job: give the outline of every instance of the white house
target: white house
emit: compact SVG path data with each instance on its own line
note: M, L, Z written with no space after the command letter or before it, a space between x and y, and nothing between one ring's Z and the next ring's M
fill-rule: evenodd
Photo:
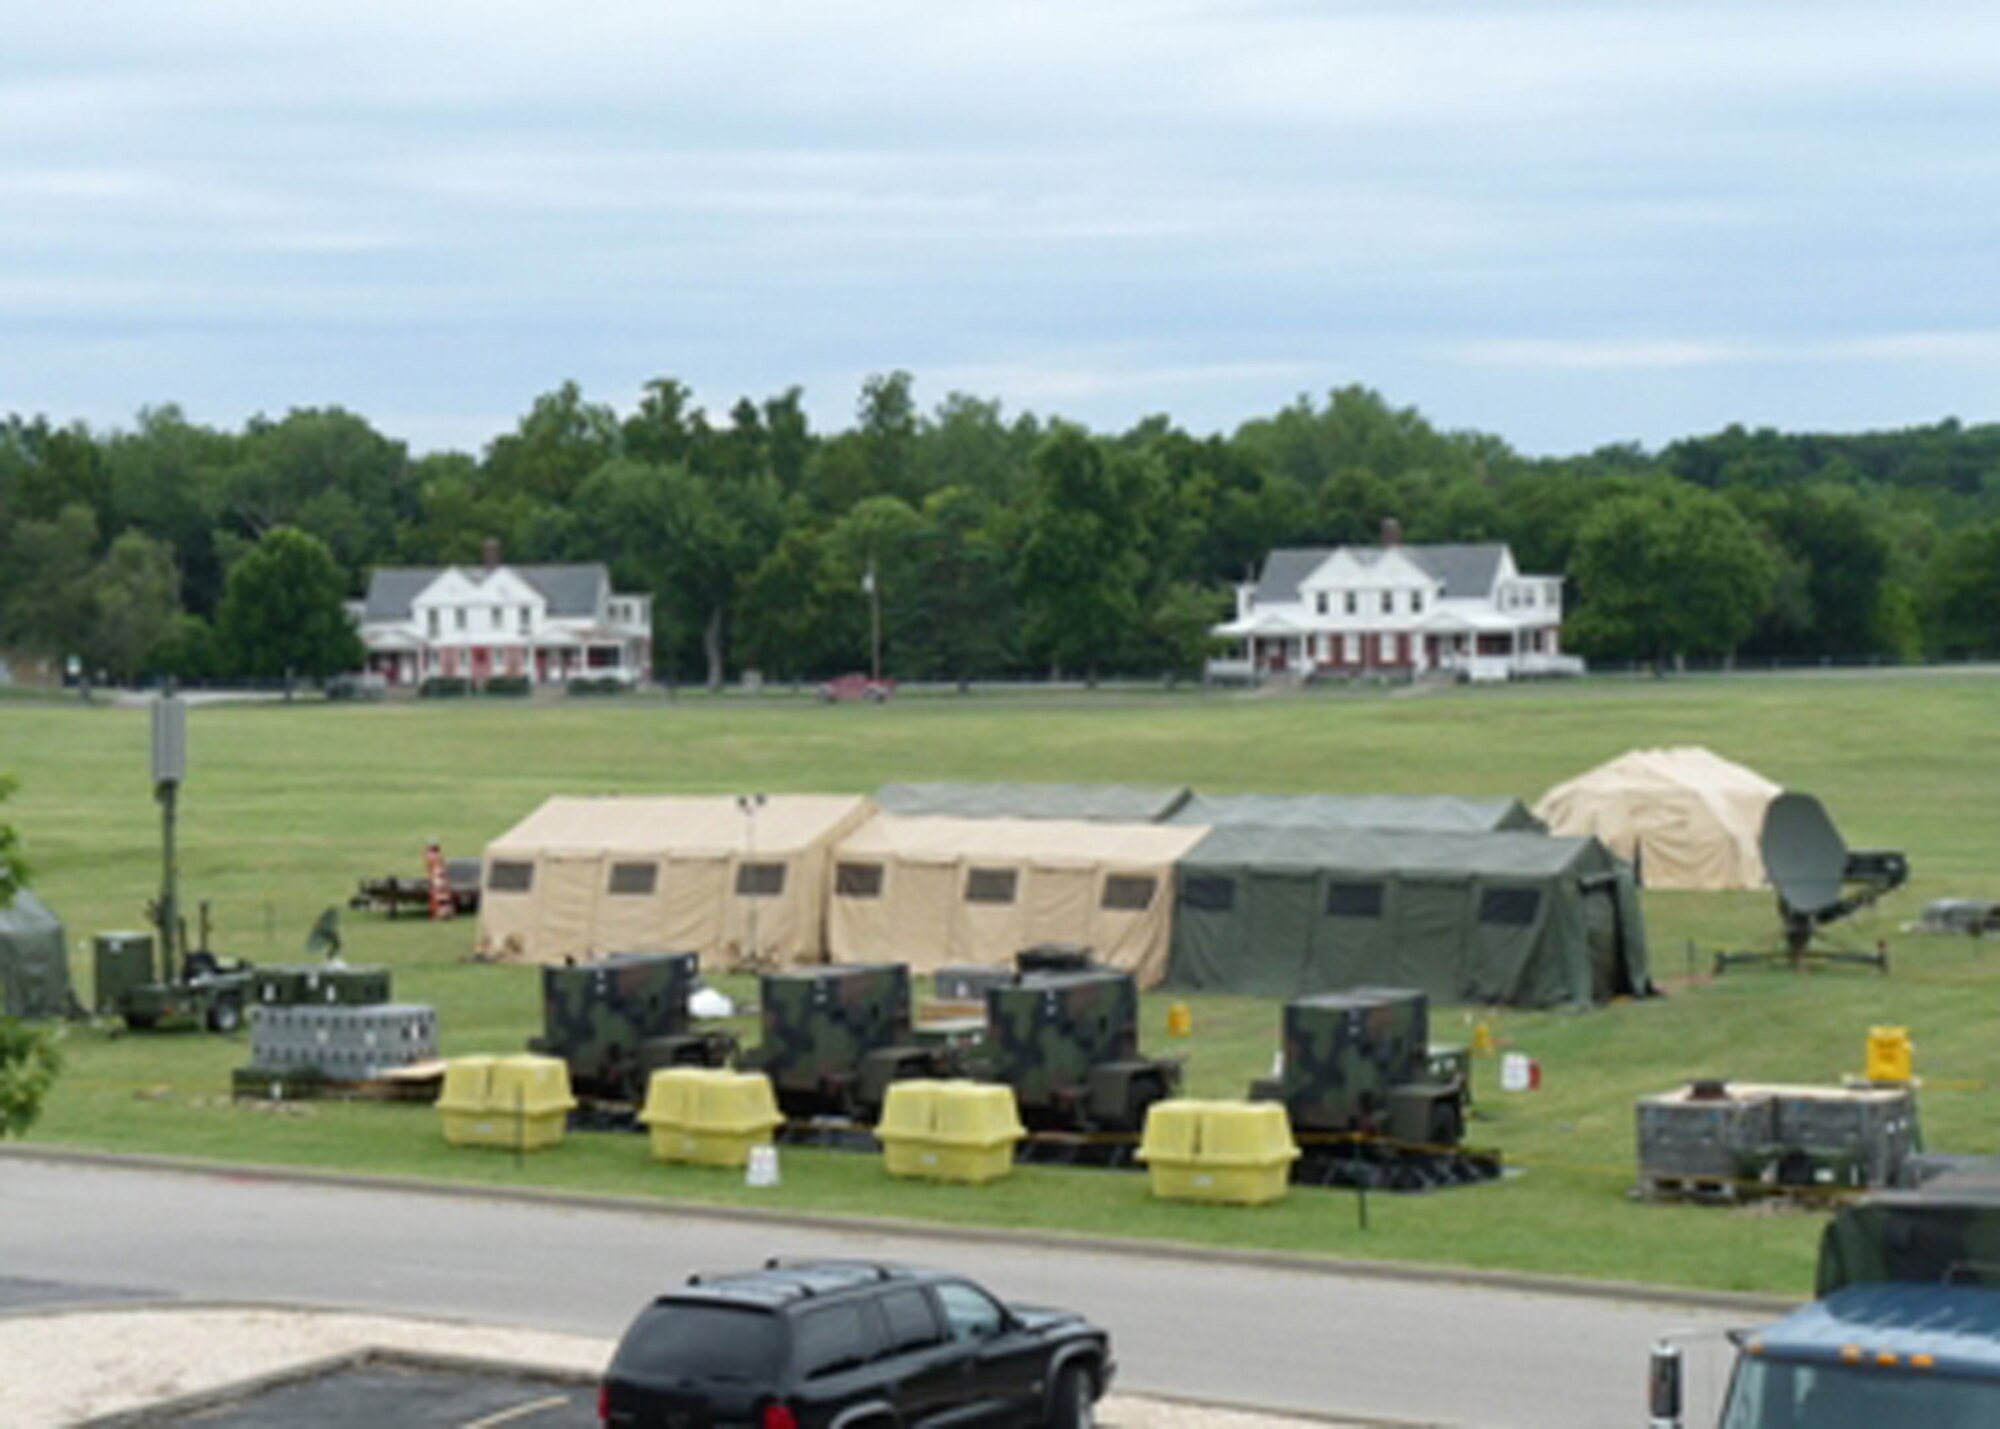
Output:
M393 685L415 684L433 676L466 678L476 686L498 676L525 676L535 684L564 682L576 678L612 678L631 685L649 679L652 632L651 596L615 593L603 564L509 566L500 564L498 542L487 542L484 567L380 568L372 571L367 597L348 606L368 653L366 669Z
M1232 645L1232 655L1208 663L1211 677L1241 679L1380 673L1415 675L1435 670L1476 680L1582 672L1582 662L1560 652L1563 577L1521 574L1508 547L1499 543L1404 545L1395 522L1388 521L1381 546L1279 549L1268 554L1259 580L1238 586L1236 617L1211 632Z

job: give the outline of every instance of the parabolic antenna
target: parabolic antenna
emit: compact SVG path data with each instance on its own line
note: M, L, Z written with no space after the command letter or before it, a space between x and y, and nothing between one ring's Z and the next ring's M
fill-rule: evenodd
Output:
M1768 876L1786 907L1807 916L1823 913L1840 903L1848 859L1846 845L1818 799L1810 794L1787 791L1773 799L1766 810L1759 843Z

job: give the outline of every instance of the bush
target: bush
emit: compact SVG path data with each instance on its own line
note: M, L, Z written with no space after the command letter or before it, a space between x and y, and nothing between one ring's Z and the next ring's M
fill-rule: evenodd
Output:
M52 1033L17 1020L0 1018L0 1138L22 1135L37 1118L62 1062Z
M490 678L483 687L483 693L488 696L509 697L525 697L531 693L531 680L526 676L516 676L504 675Z
M616 677L574 678L568 683L567 692L572 696L589 696L618 695L626 692L627 686Z
M424 679L419 686L418 693L420 698L455 698L467 696L470 692L470 682L462 677L450 677L435 676Z

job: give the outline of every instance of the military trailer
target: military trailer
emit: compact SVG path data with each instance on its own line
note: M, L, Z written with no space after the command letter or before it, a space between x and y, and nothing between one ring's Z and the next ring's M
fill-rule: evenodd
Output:
M573 1091L582 1097L636 1104L643 1101L652 1072L675 1065L723 1066L736 1054L736 1039L728 1032L694 1030L688 1004L699 966L695 953L618 955L589 963L542 968L544 1033L528 1042L529 1051L565 1060Z
M768 1075L782 1111L796 1119L830 1116L874 1120L893 1081L916 1077L948 1077L962 1075L961 1049L922 1038L912 1029L910 972L904 964L853 964L794 969L763 974L760 984L762 1041L744 1057L744 1065Z
M1427 999L1420 990L1363 987L1346 992L1299 998L1286 1003L1283 1016L1281 1065L1278 1074L1251 1084L1251 1099L1282 1101L1303 1154L1293 1179L1317 1182L1357 1182L1409 1189L1481 1178L1498 1172L1497 1156L1461 1152L1468 1087L1462 1075L1433 1076Z
M206 948L207 920L204 907L202 946L187 952L177 973L168 956L160 956L156 973L156 940L150 933L108 932L93 937L93 1005L98 1014L120 1018L134 1032L192 1028L224 1033L237 1031L244 1023L250 968L244 961L220 958Z
M1175 1093L1181 1081L1181 1065L1177 1060L1142 1057L1138 1044L1138 994L1132 974L1100 967L1080 971L1022 972L1013 983L986 990L988 1033L976 1074L1013 1086L1024 1123L1032 1130L1135 1133L1143 1127L1148 1106Z

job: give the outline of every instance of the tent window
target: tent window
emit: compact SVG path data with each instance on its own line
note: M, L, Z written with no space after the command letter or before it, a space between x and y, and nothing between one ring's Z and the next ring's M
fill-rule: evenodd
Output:
M1380 918L1383 910L1383 884L1379 882L1349 882L1336 881L1327 883L1325 909L1327 917Z
M1105 881L1100 907L1105 910L1139 912L1150 907L1158 880L1149 876L1127 875L1108 875Z
M1014 869L974 867L967 871L963 900L969 903L1010 904L1015 900L1017 873Z
M606 892L613 896L650 896L656 891L658 866L651 862L623 862L611 864Z
M496 860L490 865L487 880L488 892L511 893L527 893L532 888L534 865L528 862Z
M1230 878L1214 876L1190 876L1183 880L1180 891L1180 903L1183 910L1223 913L1232 911L1235 904L1236 883Z
M785 865L781 863L743 863L738 866L736 881L736 895L744 897L776 897L782 894L785 881Z
M838 896L854 898L874 899L881 897L883 885L883 865L876 863L856 863L842 862L837 865L835 891Z
M1533 924L1539 911L1540 890L1524 888L1487 888L1482 893L1479 914L1480 923L1499 926L1526 927Z

